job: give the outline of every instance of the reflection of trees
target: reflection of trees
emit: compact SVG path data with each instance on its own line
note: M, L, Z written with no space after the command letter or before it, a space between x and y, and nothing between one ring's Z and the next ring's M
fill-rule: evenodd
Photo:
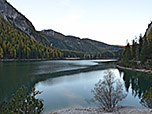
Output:
M20 66L18 70L16 70L17 64L16 66L16 62L6 63L4 65L3 61L1 64L0 62L0 101L6 99L4 100L8 100L12 97L12 93L13 95L19 87L20 88L23 84L24 85L27 87L33 88L30 86L34 86L35 85L30 85L30 78L31 80L30 76L25 76L26 74L25 72L28 72L29 72L31 68L30 65L26 64L28 65L22 69L24 67ZM23 71L23 70L26 71L24 72Z
M82 72L87 72L92 71L103 70L107 68L106 65L108 65L108 68L113 68L113 64L107 63L102 63L98 65L88 66L85 68L70 70L61 71L57 72L42 74L39 75L33 74L33 71L35 71L35 64L33 64L33 62L28 61L30 62L11 62L5 63L1 62L0 65L0 101L6 99L4 100L9 100L12 96L18 89L19 88L23 85L24 85L28 88L32 88L34 85L40 81L43 81L48 79L57 77L61 76L68 75L76 74ZM32 90L28 90L29 92Z
M138 96L140 99L142 94L143 94L148 90L149 90L150 87L152 87L152 76L148 74L140 73L142 72L137 72L126 70L119 70L120 72L124 72L124 76L123 79L125 83L126 88L127 92L129 88L131 85L132 90L132 94L135 96L139 95Z

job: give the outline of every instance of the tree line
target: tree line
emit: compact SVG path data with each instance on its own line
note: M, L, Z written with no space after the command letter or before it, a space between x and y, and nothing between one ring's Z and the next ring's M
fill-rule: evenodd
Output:
M119 59L119 63L120 63L127 66L132 66L130 65L138 67L141 65L141 66L145 65L143 66L147 65L146 66L148 65L148 67L151 66L152 54L152 38L151 38L144 36L143 37L140 33L139 39L138 41L136 36L136 38L132 40L132 44L131 46L128 42L125 48L124 49L124 50Z

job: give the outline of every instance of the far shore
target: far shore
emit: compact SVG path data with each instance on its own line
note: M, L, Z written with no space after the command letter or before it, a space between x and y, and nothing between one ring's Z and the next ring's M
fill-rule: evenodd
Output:
M77 58L70 58L72 59L68 58L70 59L66 58L52 58L48 59L44 58L45 59L0 59L0 62L7 62L11 61L9 62L14 61L41 61L54 60L80 60Z
M95 60L99 59L103 60L101 59L108 60L111 58L99 58L91 59L81 58L77 57L79 58L53 58L45 59L47 58L41 59L0 59L0 62L9 62L13 61L11 62L16 61L41 61L54 60ZM112 57L111 59L113 59Z
M0 59L0 62L5 62L18 61L36 61L49 60L47 59Z
M148 74L152 74L152 70L143 69L139 69L133 68L125 67L118 65L115 66L118 68L128 70L139 72L148 73Z

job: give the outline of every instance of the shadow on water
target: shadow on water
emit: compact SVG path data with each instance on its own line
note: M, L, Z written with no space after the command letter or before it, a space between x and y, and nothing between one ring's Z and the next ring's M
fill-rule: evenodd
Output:
M29 90L29 94L31 90L30 89L35 86L35 84L41 81L44 81L50 78L60 77L61 76L75 74L79 73L92 71L99 70L103 70L109 68L113 68L114 65L109 63L101 63L97 65L88 66L85 68L78 69L72 70L59 71L57 72L42 74L33 74L33 70L35 66L32 62L4 62L6 63L1 62L0 65L0 101L6 99L4 100L9 100L16 91L23 85L25 85Z
M109 63L99 63L101 64L90 66L89 66L86 68L71 70L62 71L58 72L44 74L38 75L36 76L40 78L39 79L38 81L43 81L48 79L49 78L53 78L63 76L67 75L66 76L79 73L91 72L92 71L103 70L107 69L114 68L114 64L112 63L113 64Z
M139 72L129 71L131 70L125 70L119 69L119 72L123 72L124 74L123 80L124 80L125 85L127 92L131 86L132 92L132 94L135 98L137 95L140 99L144 93L150 89L151 86L152 88L152 76L151 74L147 74Z

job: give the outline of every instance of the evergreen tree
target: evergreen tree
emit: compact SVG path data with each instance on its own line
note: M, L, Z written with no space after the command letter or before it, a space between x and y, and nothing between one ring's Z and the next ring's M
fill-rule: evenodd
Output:
M148 52L148 59L152 59L152 39L149 39L149 43Z
M123 54L122 58L124 62L129 62L127 61L131 60L132 56L131 55L130 44L128 42L127 46L126 46L124 51Z
M134 39L132 42L132 59L136 58L136 55L137 43Z
M138 44L136 49L136 53L135 57L136 55L136 60L139 60L140 58L140 53L139 46Z
M148 49L147 51L148 47L148 42L147 38L144 38L144 41L142 45L143 45L141 50L140 57L141 62L143 63L147 60L148 54Z
M138 51L136 56L138 57L138 60L140 60L140 55L142 48L143 43L143 39L142 34L140 34L139 39L139 43L137 51Z

